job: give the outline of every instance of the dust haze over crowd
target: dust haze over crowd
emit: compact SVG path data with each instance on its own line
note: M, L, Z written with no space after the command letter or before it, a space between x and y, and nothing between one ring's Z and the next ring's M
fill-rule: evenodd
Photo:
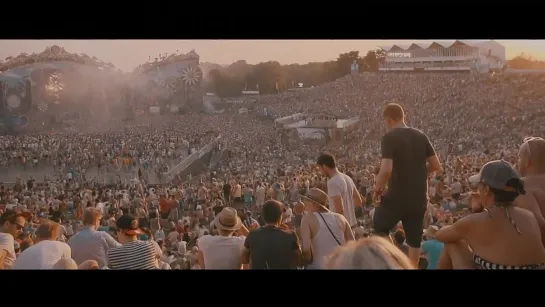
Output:
M119 72L112 64L54 45L37 54L15 56L0 63L3 105L1 121L4 133L0 138L0 210L22 214L4 219L1 250L17 241L20 249L4 261L5 268L51 268L57 263L35 263L22 256L41 232L37 230L45 218L64 225L64 251L80 266L90 260L105 268L240 269L263 263L269 268L362 268L415 268L426 258L427 268L448 267L449 263L439 264L437 252L416 249L416 245L437 247L438 253L450 250L440 239L448 228L487 209L494 212L481 220L492 220L513 232L494 232L480 242L503 242L515 247L524 237L533 252L504 252L520 249L491 244L485 247L475 244L480 265L486 262L533 268L545 263L545 252L538 235L545 232L541 201L528 215L512 209L513 199L505 202L505 213L496 214L492 188L485 189L477 174L489 161L502 160L502 167L517 168L528 185L545 169L543 139L536 138L545 135L545 74L509 71L503 67L482 72L472 66L474 58L458 63L425 64L425 68L463 67L464 72L382 72L384 54L374 50L360 56L357 52L341 54L335 61L285 66L273 61L251 65L241 61L227 67L215 67L209 71L209 80L205 80L201 54L192 49L152 56L131 73ZM426 134L430 144L427 155L437 157L440 167L422 176L405 175L404 182L423 177L427 203L424 222L431 227L423 239L421 228L411 234L411 246L406 246L403 222L390 229L397 241L365 240L373 232L375 209L383 204L376 200L389 188L379 184L386 166L384 135L396 128L384 107L398 103L406 124ZM275 243L263 233L269 227L282 230L294 250L274 252L274 259L256 259L261 242ZM79 230L107 232L111 252L89 259L89 244L76 245ZM359 256L366 244L386 245L382 261L361 261L370 267L352 267L341 259ZM333 178L341 173L353 197L343 196L343 210L337 209ZM325 247L314 264L309 257L309 247L320 243ZM130 244L141 244L147 255L128 253ZM331 153L328 163L316 162L323 152ZM212 101L215 109L203 108L204 97ZM339 226L331 231L323 233L323 225ZM323 214L324 223L307 219ZM493 237L499 233L508 233L503 241ZM222 95L234 87L238 95ZM221 240L234 248L222 250ZM530 198L540 185L527 191ZM448 256L454 269L460 264ZM266 214L278 213L274 221ZM296 262L273 260L295 258ZM51 259L67 257L56 253ZM223 255L213 260L210 255Z

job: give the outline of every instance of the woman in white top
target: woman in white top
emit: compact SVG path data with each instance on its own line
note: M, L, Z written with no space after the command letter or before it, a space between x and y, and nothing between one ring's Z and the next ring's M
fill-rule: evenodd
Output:
M238 216L236 209L229 207L225 207L215 218L214 225L218 231L218 236L204 235L198 241L198 264L203 269L242 269L241 254L248 231ZM238 236L233 236L234 232L238 232Z
M354 235L349 223L343 215L329 211L326 207L328 200L327 194L323 191L313 187L306 196L301 196L303 202L308 213L302 218L301 225L301 235L303 258L307 264L307 269L321 269L328 255L336 248L346 242L354 240Z

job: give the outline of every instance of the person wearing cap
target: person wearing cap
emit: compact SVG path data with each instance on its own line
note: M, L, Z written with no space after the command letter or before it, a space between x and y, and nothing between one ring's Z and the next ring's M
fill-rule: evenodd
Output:
M545 164L545 139L532 137L525 139L519 150L518 157L518 168L520 173L523 178L525 189L527 193L518 197L515 201L516 205L531 211L537 219L540 226L542 238L542 242L545 246Z
M427 209L428 195L428 175L441 170L441 165L431 142L423 132L406 125L403 108L399 104L391 103L386 106L383 112L383 119L388 130L381 139L381 152L382 158L378 175L377 175L374 188L374 200L378 205L373 216L374 229L377 234L384 237L388 237L390 231L400 220L403 224L406 235L406 240L409 247L409 257L416 268L420 258L420 250L423 227L423 220ZM438 186L435 193L443 191ZM387 185L389 190L383 195Z
M545 268L545 248L542 244L540 229L537 220L530 211L514 206L515 199L520 195L525 194L524 184L516 170L507 162L503 160L496 160L488 163L483 166L479 174L478 192L484 212L472 214L459 220L451 226L444 227L436 233L436 240L445 244L444 250L439 261L438 269L538 269Z
M328 195L323 191L317 188L311 188L307 195L300 195L307 211L310 213L303 216L301 223L301 236L302 250L304 262L310 264L305 268L310 269L321 269L325 260L332 251L346 242L354 240L354 235L351 226L347 220L343 215L332 212L327 208Z
M444 248L444 244L436 240L436 235L439 230L439 226L431 225L424 231L425 238L426 236L426 241L422 245L422 254L427 256L427 269L432 270L436 269L438 265L440 256Z
M138 239L138 235L142 233L139 228L138 220L129 214L120 216L116 222L118 240L123 246L108 249L108 265L110 269L123 270L141 270L158 269L158 260L161 255L159 255L155 245L152 241L148 240L144 241Z
M237 210L231 207L225 207L216 217L213 223L218 232L218 236L206 235L202 236L197 242L198 248L198 263L202 269L241 269L242 265L240 257L248 231L242 222L238 214ZM236 231L239 236L232 236Z

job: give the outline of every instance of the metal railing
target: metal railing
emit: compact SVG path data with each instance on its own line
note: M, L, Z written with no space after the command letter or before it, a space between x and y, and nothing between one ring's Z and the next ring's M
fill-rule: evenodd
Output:
M192 164L204 155L210 152L221 139L221 134L202 148L198 150L176 165L167 172L165 178L170 181Z

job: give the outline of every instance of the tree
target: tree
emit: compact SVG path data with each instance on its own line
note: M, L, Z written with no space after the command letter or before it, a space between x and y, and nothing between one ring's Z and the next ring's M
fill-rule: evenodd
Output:
M359 51L351 51L349 52L340 54L337 59L337 68L338 72L335 76L336 78L344 76L351 73L351 66L355 60L358 64L360 62Z
M526 55L525 53L521 53L512 59L507 62L508 66L515 69L545 69L545 62L535 59L530 55Z
M384 62L384 54L382 50L369 50L364 58L364 62L365 70L375 72L379 70L379 68L380 64Z
M209 80L205 86L205 90L214 92L218 96L222 98L240 96L241 92L241 87L239 82L237 82L237 79L229 76L217 69L215 69L210 71L209 76Z
M325 82L329 82L351 73L351 65L355 60L360 66L360 70L378 71L378 64L384 61L384 53L380 50L372 50L363 58L359 56L359 51L351 51L339 54L335 61L319 62L313 62L305 64L298 64L282 65L276 61L268 61L252 65L243 60L238 61L224 67L209 62L208 67L213 68L205 75L205 91L213 92L222 97L240 96L243 89L259 90L261 94L272 94L277 93L277 85L280 92L295 86L299 83L303 83L305 87L316 86Z

